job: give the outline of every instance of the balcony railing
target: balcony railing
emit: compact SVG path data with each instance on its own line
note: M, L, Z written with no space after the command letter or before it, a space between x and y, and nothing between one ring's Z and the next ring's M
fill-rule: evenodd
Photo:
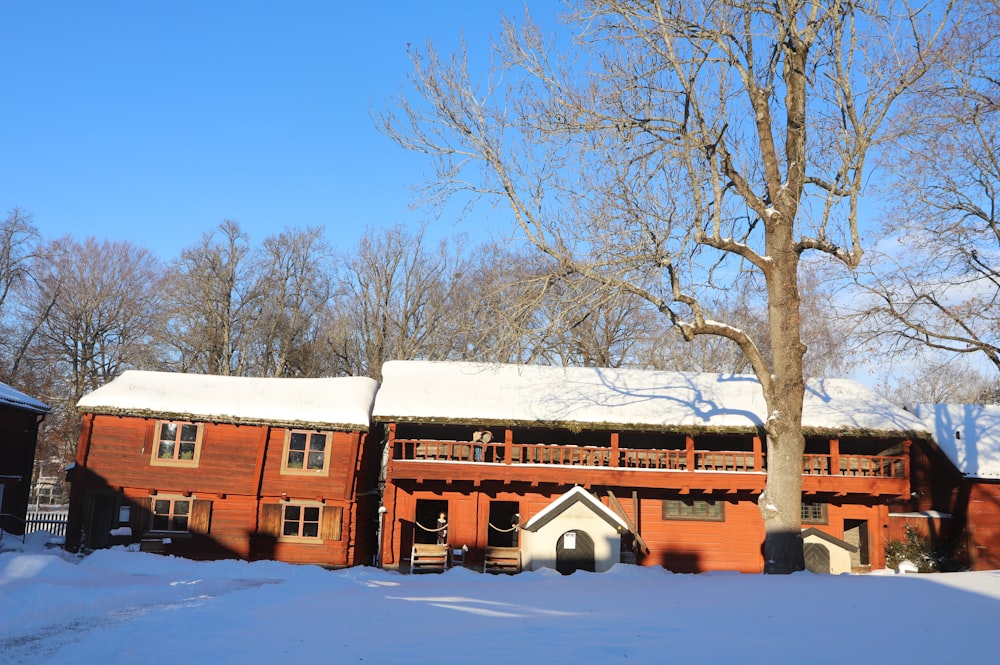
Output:
M837 463L838 473L832 475L856 476L887 478L906 478L907 469L906 458L895 456L876 456L839 454ZM824 454L805 454L803 461L803 475L831 475L830 469L833 464L833 456Z
M749 451L720 451L673 449L643 449L520 443L447 441L396 439L393 453L393 460L445 462L477 462L497 464L529 464L664 470L668 471L765 472L764 455ZM805 454L803 458L803 475L824 475L861 476L877 478L906 478L908 471L907 458L898 456L839 454Z

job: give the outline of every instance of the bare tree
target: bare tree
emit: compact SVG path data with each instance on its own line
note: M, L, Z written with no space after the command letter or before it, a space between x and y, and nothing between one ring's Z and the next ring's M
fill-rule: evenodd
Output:
M863 256L857 213L869 157L894 138L887 130L897 101L937 63L952 22L950 2L928 14L895 2L865 3L798 0L793 2L581 1L569 21L573 42L565 58L530 21L520 28L508 21L495 57L496 69L479 78L470 72L463 52L446 61L430 46L413 54L412 95L382 117L383 130L404 147L433 156L437 173L426 194L443 198L462 192L506 204L527 240L566 271L647 300L689 340L705 334L724 337L738 346L761 383L769 414L766 419L768 479L759 503L766 530L765 572L778 573L803 569L800 523L804 355L798 275L801 255L812 249L853 268ZM770 358L749 331L710 317L705 296L749 271L764 284Z
M886 165L894 176L887 193L895 203L886 217L879 249L867 256L866 269L858 275L858 282L870 297L861 310L863 336L878 343L883 352L906 355L930 348L950 356L980 356L1000 372L1000 152L1000 25L1000 11L996 0L986 0L983 4L973 3L970 16L977 28L954 46L949 69L919 89L908 106L909 118L920 118L919 132L911 132L888 157Z
M988 404L997 402L998 382L985 376L974 368L950 358L942 362L937 362L920 357L906 373L897 373L893 384L884 384L876 387L877 392L896 404L907 406L918 404Z
M165 343L174 349L169 363L180 371L192 371L212 374L244 376L251 372L250 356L254 337L253 330L259 321L263 296L247 236L236 222L226 219L215 232L204 234L201 243L183 250L171 270L165 297L168 316L163 328Z
M276 236L265 239L259 259L260 284L257 290L261 293L260 325L256 326L255 365L257 374L265 376L318 376L326 373L330 363L318 357L317 337L321 334L320 323L332 297L331 254L319 228L289 229Z
M97 241L90 237L81 244L69 238L52 241L45 251L47 258L44 271L39 271L36 288L30 297L31 309L43 320L34 352L61 368L60 374L64 377L64 398L74 403L86 393L112 380L125 368L143 366L151 361L151 338L156 326L162 270L158 261L149 251L127 242Z
M127 242L98 241L90 238L81 243L68 237L47 243L39 252L46 260L35 263L34 280L26 294L23 314L36 332L19 371L46 392L37 395L52 407L40 444L39 459L61 464L70 461L75 450L79 425L74 405L86 393L112 380L125 369L148 366L155 358L153 335L157 325L162 267L149 251Z
M525 363L540 361L551 356L553 331L552 319L553 300L560 296L556 286L560 278L544 257L513 242L502 240L484 244L474 249L464 262L465 269L457 274L450 298L455 314L451 319L456 343L454 352L457 359L482 362Z
M11 307L12 301L23 294L31 279L35 260L38 255L40 238L29 214L15 207L0 225L0 354L4 359L0 369L0 379L11 383L17 375L20 363L38 325L29 325L22 310Z
M387 360L420 358L438 360L452 358L458 341L448 332L454 328L448 324L458 315L450 299L454 276L464 271L460 252L453 243L442 242L433 250L425 249L423 230L411 235L400 225L386 230L369 228L359 242L358 247L340 261L334 321L340 328L329 332L329 338L340 346L336 354L347 366L348 373L381 379L381 365Z

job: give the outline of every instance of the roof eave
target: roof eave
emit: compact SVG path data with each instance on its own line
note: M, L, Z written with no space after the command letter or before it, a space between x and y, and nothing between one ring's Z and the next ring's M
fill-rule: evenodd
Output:
M369 424L335 422L331 421L268 419L215 414L201 414L177 411L164 411L144 409L129 409L110 407L78 407L78 413L124 417L131 417L147 419L166 419L219 424L228 424L254 426L266 426L290 428L303 428L345 431L355 431L368 432Z

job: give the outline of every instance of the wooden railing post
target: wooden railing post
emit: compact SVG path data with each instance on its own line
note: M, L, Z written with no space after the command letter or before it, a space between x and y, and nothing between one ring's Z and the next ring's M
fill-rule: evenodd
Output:
M619 467L619 432L611 432L611 467Z
M908 439L903 442L903 464L904 478L910 478L910 450L912 445L912 441Z
M841 475L840 464L840 460L839 439L833 438L829 440L830 448L830 475Z
M762 441L760 435L755 435L752 442L753 448L754 471L759 472L763 471L764 462Z
M691 434L685 436L686 446L686 462L688 471L694 471L695 467L695 443L694 438Z
M513 430L506 427L504 437L504 458L505 464L512 464L513 456Z

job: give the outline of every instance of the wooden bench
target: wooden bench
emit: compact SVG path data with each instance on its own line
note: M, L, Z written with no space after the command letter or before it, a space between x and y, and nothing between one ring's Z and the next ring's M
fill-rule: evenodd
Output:
M483 572L494 574L500 573L507 574L513 574L521 572L521 555L519 547L487 547L484 560Z
M410 569L411 573L438 572L443 572L449 567L449 554L447 545L425 544L414 544L411 552Z

